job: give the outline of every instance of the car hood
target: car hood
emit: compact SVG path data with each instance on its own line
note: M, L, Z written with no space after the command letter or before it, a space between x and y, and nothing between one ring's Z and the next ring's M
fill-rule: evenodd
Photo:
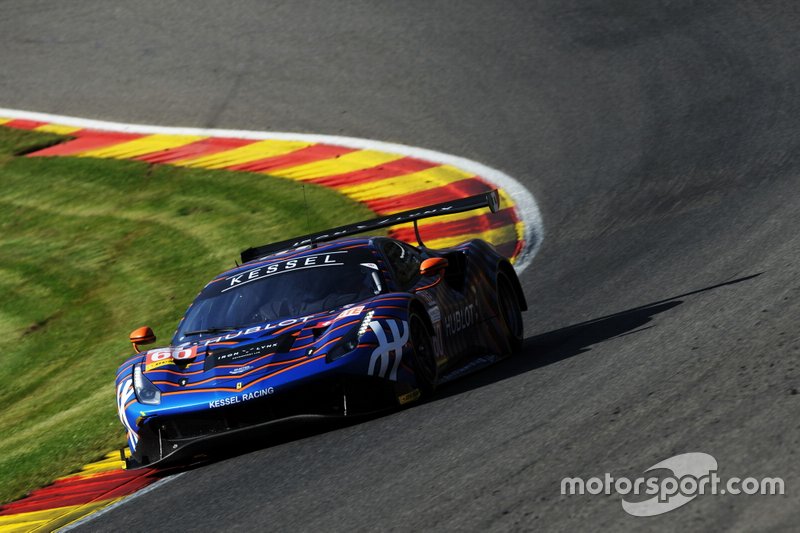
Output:
M360 325L366 314L374 307L376 299L384 299L385 294L357 304L352 304L309 316L293 317L261 324L255 324L238 330L188 343L149 350L142 353L143 373L163 392L186 392L194 390L236 390L274 370L298 363L314 354L323 353Z

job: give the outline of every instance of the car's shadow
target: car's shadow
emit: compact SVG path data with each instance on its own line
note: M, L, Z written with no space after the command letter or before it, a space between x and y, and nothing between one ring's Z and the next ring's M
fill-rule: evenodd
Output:
M758 273L724 282L643 305L631 309L532 336L526 339L520 354L506 359L492 366L461 378L440 388L429 402L435 402L561 361L591 350L592 346L610 339L636 333L655 326L652 322L657 315L681 305L685 299L698 294L753 279L762 274ZM313 423L288 424L277 431L272 430L243 439L238 439L210 449L207 456L191 465L164 469L164 474L185 470L267 448L310 437L365 422L393 411L384 411L377 414L360 416L346 419L321 420Z
M558 362L591 350L592 346L610 339L636 333L654 327L653 320L659 314L681 305L687 298L705 292L754 279L763 273L757 273L688 292L609 315L528 337L519 353L488 368L465 377L439 390L433 401L439 400L496 382Z

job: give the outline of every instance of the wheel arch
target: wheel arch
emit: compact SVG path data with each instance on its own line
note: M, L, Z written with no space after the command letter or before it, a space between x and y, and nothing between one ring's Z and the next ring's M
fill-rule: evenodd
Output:
M420 315L428 331L431 335L435 335L435 331L433 325L426 308L424 304L415 298L410 300L408 313L409 321L412 314L413 313Z
M498 263L498 273L503 273L508 278L514 292L517 297L520 308L523 311L529 310L525 295L518 277L515 270L508 260L503 259Z

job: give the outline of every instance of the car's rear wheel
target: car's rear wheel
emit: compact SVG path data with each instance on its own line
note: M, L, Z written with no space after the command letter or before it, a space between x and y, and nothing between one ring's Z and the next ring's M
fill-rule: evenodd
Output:
M429 395L435 390L437 369L431 333L426 323L419 314L412 313L409 322L410 326L410 336L412 344L413 354L413 367L418 386L421 392L425 395Z
M502 321L508 342L510 353L515 353L521 349L523 340L523 330L524 328L519 300L515 292L507 275L501 272L497 278L498 304Z

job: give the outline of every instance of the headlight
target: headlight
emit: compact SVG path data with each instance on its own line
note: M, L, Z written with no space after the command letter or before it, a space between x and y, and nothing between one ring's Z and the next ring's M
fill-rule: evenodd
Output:
M369 310L364 316L358 328L353 328L343 338L340 342L329 351L326 358L329 363L355 350L361 337L366 333L372 318L374 314L374 310Z
M362 337L368 329L369 325L374 314L374 310L369 310L365 315L359 327L358 332L358 338Z
M133 376L134 388L137 399L140 403L150 405L158 405L161 401L161 393L149 379L143 375L141 364L134 365Z

